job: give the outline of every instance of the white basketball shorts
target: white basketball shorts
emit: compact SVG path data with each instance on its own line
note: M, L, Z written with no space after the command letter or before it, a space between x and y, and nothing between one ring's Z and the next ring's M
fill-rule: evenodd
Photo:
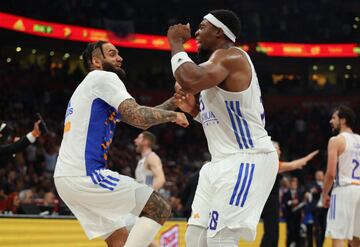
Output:
M330 207L328 211L327 219L326 236L332 237L334 239L345 239L352 240L353 236L360 237L360 185L348 185L344 186L335 187L332 191L330 203Z
M141 212L153 191L153 189L146 185L138 183L134 179L106 169L102 169L94 172L91 176L77 177L57 177L54 179L56 188L61 198L71 210L80 223L89 239L98 237L107 238L114 231L125 226L125 215L130 213L134 215L138 216Z
M217 232L226 227L230 229L235 229L240 231L240 237L248 241L255 241L256 233L256 228L260 218L263 208L275 181L278 170L278 155L274 152L269 153L257 153L253 154L247 153L235 154L230 156L223 160L216 162L210 162L204 165L200 171L199 181L192 206L192 214L187 224L193 225L197 225L208 228L206 236L211 237L215 236Z

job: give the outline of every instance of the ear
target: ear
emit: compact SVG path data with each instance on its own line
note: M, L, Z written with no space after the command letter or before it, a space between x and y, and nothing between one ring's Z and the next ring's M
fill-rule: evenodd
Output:
M225 36L225 35L222 29L220 28L215 28L217 29L216 33L216 37L219 38L221 38Z
M346 125L346 120L347 119L343 118L338 119L340 120L340 124L342 125Z
M101 61L98 57L94 56L92 58L92 64L94 68L98 69L102 69L102 65Z

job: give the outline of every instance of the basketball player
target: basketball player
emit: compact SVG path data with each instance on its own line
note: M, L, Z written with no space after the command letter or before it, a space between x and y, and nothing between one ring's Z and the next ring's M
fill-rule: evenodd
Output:
M136 146L136 151L141 154L141 158L138 162L135 172L135 178L139 183L143 183L151 187L156 191L163 187L165 183L165 177L161 161L159 157L156 153L152 151L152 147L156 144L156 138L150 131L144 131L138 135L134 142Z
M145 184L151 187L156 191L163 187L165 183L165 177L161 161L159 157L156 153L152 151L152 147L156 144L156 138L150 131L144 131L138 135L134 142L136 146L136 151L141 154L141 158L138 162L135 172L135 177L136 181L140 183ZM128 230L131 230L135 223L137 219L137 217L131 214L128 214L125 219ZM152 241L149 247L155 247L159 246L156 241Z
M324 181L324 186L322 195L324 207L329 208L328 212L326 232L326 236L332 236L333 247L340 247L344 246L344 240L348 240L352 247L360 247L360 153L360 135L354 133L352 129L355 127L356 115L352 109L341 104L339 107L335 108L330 121L333 133L338 134L329 140L328 147L328 155L327 168ZM333 185L331 197L328 195Z
M131 178L106 169L107 155L113 136L116 124L119 120L136 127L145 129L157 124L173 122L185 127L189 124L183 113L171 111L176 108L173 98L154 108L138 105L127 91L121 79L126 75L121 66L123 61L114 45L107 42L100 41L88 45L83 54L84 64L90 71L74 92L68 104L65 117L64 134L54 175L56 188L60 196L78 219L89 239L100 237L104 238L108 246L124 246L123 240L127 233L124 221L124 216L129 213L140 217L129 235L125 244L126 247L141 246L147 246L170 214L170 206L160 195L151 188L143 184L139 184Z
M265 129L264 109L262 104L260 88L254 67L247 53L235 46L235 41L240 33L240 22L236 14L228 10L214 10L205 16L195 34L198 47L198 52L202 63L198 65L192 61L184 50L183 45L191 36L190 26L179 24L170 27L167 34L172 54L171 62L174 76L178 83L176 87L177 91L182 90L193 95L200 93L199 104L195 104L193 96L189 96L188 100L184 96L184 104L180 105L183 110L189 113L202 124L207 140L212 159L200 169L199 180L186 233L186 245L190 247L217 246L237 246L240 238L250 241L255 240L256 228L264 205L274 183L278 169L278 157L270 138Z

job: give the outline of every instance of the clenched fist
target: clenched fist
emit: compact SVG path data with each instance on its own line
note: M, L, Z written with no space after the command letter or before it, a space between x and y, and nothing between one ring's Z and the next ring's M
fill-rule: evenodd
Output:
M181 24L178 24L170 26L167 33L168 40L170 44L178 43L179 42L183 44L191 38L191 32L190 25L189 23L185 25Z

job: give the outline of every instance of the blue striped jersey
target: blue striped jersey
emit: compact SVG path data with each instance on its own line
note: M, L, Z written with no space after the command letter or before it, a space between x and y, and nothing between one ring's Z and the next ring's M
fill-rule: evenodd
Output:
M239 92L231 92L224 90L217 86L201 91L199 99L199 104L200 110L199 115L194 119L202 123L207 140L210 153L212 157L212 161L217 161L229 155L241 152L250 152L254 153L265 152L271 152L275 151L273 146L265 128L265 116L258 79L253 65L249 56L243 51L246 56L251 67L252 76L250 85L246 90Z

